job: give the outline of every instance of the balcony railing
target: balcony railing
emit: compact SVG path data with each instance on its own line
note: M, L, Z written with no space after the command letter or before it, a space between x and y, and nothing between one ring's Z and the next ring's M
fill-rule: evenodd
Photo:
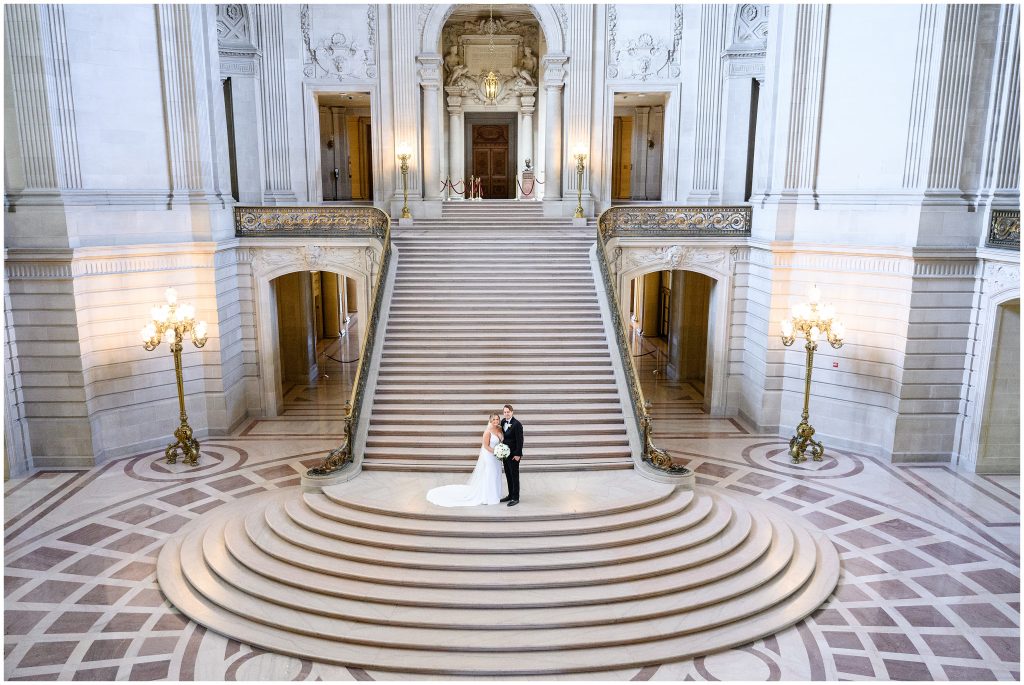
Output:
M390 218L386 212L371 206L238 206L234 207L235 237L375 237L383 241L390 225Z
M608 243L615 238L644 237L670 238L703 237L748 237L751 233L752 210L748 207L709 207L629 206L611 208L602 213L598 221L598 235L597 260L611 310L617 345L627 382L637 428L642 444L642 459L653 467L670 474L684 476L691 473L687 468L673 464L670 456L654 444L650 403L646 401L632 357L619 305L616 284L609 264Z
M599 219L599 236L603 245L614 237L670 237L749 236L751 232L752 212L751 207L683 207L661 206L622 206L611 208L602 213Z
M986 244L989 247L1008 249L1020 251L1020 209L1015 210L992 210Z

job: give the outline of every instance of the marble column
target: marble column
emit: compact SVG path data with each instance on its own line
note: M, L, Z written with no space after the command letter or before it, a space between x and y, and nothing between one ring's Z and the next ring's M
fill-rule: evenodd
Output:
M465 159L464 122L462 106L462 99L460 95L451 94L447 98L449 117L449 171L448 175L455 189L460 189L464 192L451 191L451 198L456 199L464 199ZM460 181L464 181L462 185L458 185Z
M342 325L341 305L339 298L339 276L333 272L323 271L321 275L321 287L323 302L323 338L339 338Z
M440 55L423 55L416 57L420 67L419 73L423 96L423 166L423 199L429 201L438 201L442 198L441 187L442 129L441 68L442 60Z
M562 83L545 85L546 99L545 152L545 176L543 188L545 201L556 201L561 200L562 133Z

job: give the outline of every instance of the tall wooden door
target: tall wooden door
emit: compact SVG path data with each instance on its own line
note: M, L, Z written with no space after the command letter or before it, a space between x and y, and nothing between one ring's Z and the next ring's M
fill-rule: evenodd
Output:
M511 186L509 126L505 124L482 124L472 126L472 174L482 179L483 198L487 199L509 198Z

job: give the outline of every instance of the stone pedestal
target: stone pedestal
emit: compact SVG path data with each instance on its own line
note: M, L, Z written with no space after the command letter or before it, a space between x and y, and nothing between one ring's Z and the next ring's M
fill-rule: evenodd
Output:
M520 183L520 187L519 194L520 199L526 199L531 200L536 198L536 183L535 172L532 170L527 170L522 173L522 177Z

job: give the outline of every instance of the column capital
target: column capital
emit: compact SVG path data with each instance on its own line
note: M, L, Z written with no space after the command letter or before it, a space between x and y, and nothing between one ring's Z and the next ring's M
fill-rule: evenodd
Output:
M426 88L434 89L435 88L440 89L442 85L442 68L443 60L440 54L425 54L417 55L416 60L419 65L418 73L420 80L420 85Z
M564 84L567 73L565 66L569 58L567 55L548 55L542 58L541 62L543 69L543 75L542 80L544 88L549 89L553 86L561 87Z
M463 99L460 95L449 94L447 98L447 103L449 115L459 115L463 113L462 105Z

